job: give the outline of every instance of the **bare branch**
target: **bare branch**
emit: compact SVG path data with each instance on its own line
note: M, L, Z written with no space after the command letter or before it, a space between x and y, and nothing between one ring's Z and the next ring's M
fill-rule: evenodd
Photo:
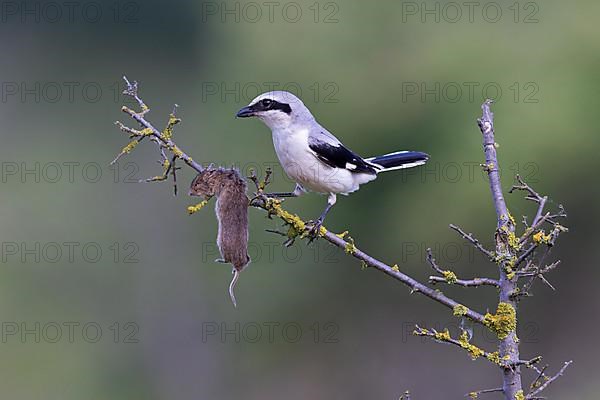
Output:
M537 247L537 244L532 244L526 251L521 254L515 263L513 268L515 269L526 259L530 256Z
M552 383L564 374L565 370L571 365L573 361L569 361L564 363L563 367L561 368L557 374L552 377L548 378L544 378L544 374L542 372L541 377L536 378L536 382L539 382L541 378L546 379L545 383L541 384L538 388L533 391L526 396L526 399L531 400L539 398L535 397L544 390Z
M512 193L516 190L526 191L528 194L525 199L536 202L538 205L538 209L534 218L532 225L536 225L539 220L542 216L543 210L547 200L547 196L542 196L539 194L524 181L520 176L521 175L516 175L516 179L520 185L513 185L509 192Z
M493 286L498 287L500 283L496 280L488 278L475 278L468 280L458 279L452 283L448 282L446 278L437 276L430 276L429 281L434 284L437 283L445 283L454 284L465 287Z
M552 284L545 278L544 274L556 268L560 263L560 259L546 266L541 268L533 263L534 262L529 262L527 266L522 270L517 272L518 278L525 277L531 277L524 286L520 292L527 293L531 287L535 278L539 278L539 279L553 290L556 290Z
M182 151L177 146L169 136L168 134L161 132L145 119L145 115L151 110L149 108L138 95L138 85L135 81L132 83L125 77L123 77L127 87L122 94L133 97L137 102L141 109L141 112L136 112L124 105L121 110L129 115L143 127L148 131L140 131L147 135L153 136L178 158L182 159L185 163L198 172L203 172L203 167ZM174 120L170 120L170 128L177 122L171 124ZM116 124L120 126L124 125L117 121Z
M492 389L487 389L475 391L469 393L465 395L465 397L469 397L473 399L475 399L479 397L479 395L484 394L486 394L498 392L502 392L504 390L501 388L494 388Z
M494 253L484 248L479 241L475 238L474 238L472 233L467 234L466 232L465 232L459 227L453 224L450 224L449 227L453 230L457 232L459 234L465 239L474 245L474 246L491 260L494 260Z
M511 224L508 211L503 194L501 184L497 158L493 116L490 107L493 101L487 99L482 106L482 117L477 120L483 137L483 144L486 162L485 169L488 175L490 188L492 195L493 202L495 207L498 218L498 229L504 225Z
M524 269L521 271L517 272L517 274L524 277L531 276L536 276L540 274L544 274L554 269L560 264L560 260L558 260L542 268L540 268L536 266L530 266L526 268L528 269Z

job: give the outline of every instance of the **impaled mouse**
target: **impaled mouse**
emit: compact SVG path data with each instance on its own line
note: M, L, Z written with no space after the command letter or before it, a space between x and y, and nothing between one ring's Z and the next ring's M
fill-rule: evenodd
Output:
M246 183L237 170L231 169L209 167L197 175L192 182L189 193L190 195L203 197L208 200L215 195L217 199L215 209L218 225L217 245L222 258L215 261L233 264L233 278L229 287L229 293L234 306L238 306L233 292L240 273L250 262L248 254L248 206L249 200L246 194Z

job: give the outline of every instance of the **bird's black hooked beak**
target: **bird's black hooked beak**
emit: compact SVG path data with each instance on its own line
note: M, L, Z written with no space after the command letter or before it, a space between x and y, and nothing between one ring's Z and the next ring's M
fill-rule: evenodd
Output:
M252 105L244 107L237 112L236 117L245 118L254 116L256 111Z

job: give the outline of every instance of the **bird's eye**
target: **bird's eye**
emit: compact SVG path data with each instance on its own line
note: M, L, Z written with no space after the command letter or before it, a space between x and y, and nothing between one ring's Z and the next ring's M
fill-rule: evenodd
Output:
M262 106L264 106L266 108L270 107L272 105L273 101L269 99L263 99L261 102Z

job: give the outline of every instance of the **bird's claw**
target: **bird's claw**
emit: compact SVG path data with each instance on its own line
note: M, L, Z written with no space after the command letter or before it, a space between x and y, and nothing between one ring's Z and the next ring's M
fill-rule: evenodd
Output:
M310 221L306 224L310 227L309 228L307 235L309 244L313 242L315 240L320 236L320 232L323 222L320 218L315 221Z

